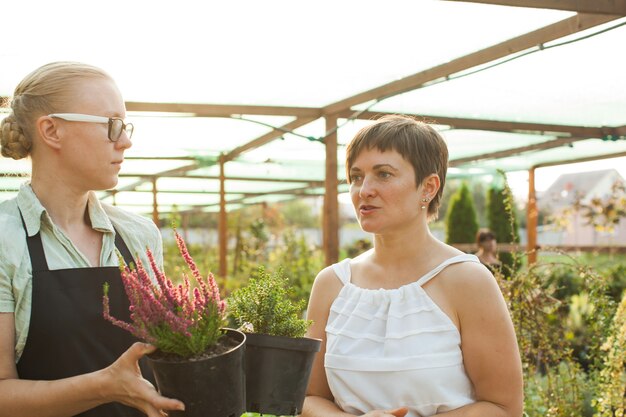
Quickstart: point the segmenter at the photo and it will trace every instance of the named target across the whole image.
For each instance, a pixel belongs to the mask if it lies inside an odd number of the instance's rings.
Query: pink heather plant
[[[187,264],[197,285],[192,290],[188,274],[183,274],[183,283],[174,285],[157,266],[151,251],[147,249],[147,256],[156,279],[156,284],[152,282],[148,273],[138,258],[136,268],[129,268],[120,257],[120,267],[123,284],[130,303],[130,323],[116,319],[110,315],[108,292],[108,284],[104,284],[104,294],[103,298],[104,318],[119,327],[128,331],[140,339],[152,344],[162,351],[175,354],[185,358],[203,353],[209,347],[215,345],[223,333],[221,329],[225,323],[225,302],[221,300],[218,287],[212,274],[203,279],[182,238],[175,229],[175,235],[179,250]]]

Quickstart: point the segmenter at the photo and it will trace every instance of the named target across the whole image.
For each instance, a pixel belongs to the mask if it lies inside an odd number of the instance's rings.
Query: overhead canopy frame
[[[126,158],[131,160],[163,161],[162,169],[141,172],[125,172],[120,177],[125,180],[115,189],[102,193],[102,198],[117,198],[126,193],[153,193],[152,212],[156,222],[159,212],[159,195],[202,194],[219,194],[219,200],[207,203],[186,205],[182,210],[194,211],[220,206],[220,273],[225,274],[225,230],[227,206],[237,207],[265,196],[324,196],[324,246],[327,263],[336,262],[338,257],[338,215],[337,192],[346,188],[338,159],[343,144],[338,141],[337,132],[344,120],[369,120],[394,112],[369,110],[370,106],[361,108],[368,103],[378,103],[391,97],[401,95],[447,79],[453,75],[497,61],[545,44],[613,21],[626,15],[626,0],[465,0],[466,3],[480,3],[504,6],[532,7],[577,12],[576,15],[432,67],[319,107],[186,103],[167,103],[128,101],[126,107],[128,112],[177,115],[198,118],[241,118],[253,116],[269,116],[289,119],[257,137],[215,153],[209,158],[192,156],[164,156]],[[626,136],[626,125],[608,126],[589,126],[514,120],[501,120],[453,116],[445,114],[424,114],[416,111],[408,113],[454,131],[471,131],[502,132],[531,138],[523,141],[516,136],[509,137],[510,142],[493,149],[478,149],[468,154],[451,157],[450,166],[462,170],[480,166],[479,162],[496,160],[537,153],[595,139],[608,144]],[[324,134],[318,137],[310,136],[308,140],[318,142],[325,147],[323,168],[311,174],[277,177],[270,174],[258,176],[229,172],[229,164],[244,161],[244,156],[270,144],[276,140],[314,123],[323,119]],[[200,190],[176,189],[156,181],[172,178],[210,182],[217,185]],[[577,160],[591,160],[604,157],[626,155],[626,151],[619,148],[610,153],[596,153],[592,156],[541,162],[529,168],[532,176],[537,167]],[[231,190],[227,184],[260,182],[273,185],[265,189]],[[0,172],[0,177],[19,177],[26,174],[20,171]],[[529,193],[534,203],[534,176]],[[304,161],[294,161],[295,165],[304,166]],[[15,188],[5,187],[5,191],[16,192]],[[180,163],[171,167],[164,162]],[[529,234],[529,248],[534,245]]]

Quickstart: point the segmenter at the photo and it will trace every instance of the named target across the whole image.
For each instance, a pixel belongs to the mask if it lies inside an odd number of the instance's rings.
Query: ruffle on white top
[[[333,269],[344,285],[331,307],[326,329],[327,339],[325,365],[329,385],[337,404],[346,412],[359,415],[375,409],[388,409],[404,406],[409,408],[408,417],[424,417],[451,410],[474,402],[473,389],[465,371],[460,345],[461,339],[457,328],[450,319],[425,292],[422,286],[449,265],[461,262],[479,262],[475,255],[460,255],[447,260],[417,281],[396,289],[366,289],[355,286],[350,281],[350,258],[333,265]]]

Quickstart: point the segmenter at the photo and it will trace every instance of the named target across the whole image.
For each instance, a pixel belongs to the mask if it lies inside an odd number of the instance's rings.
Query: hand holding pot
[[[102,371],[107,375],[107,382],[105,386],[108,391],[103,395],[108,399],[136,408],[146,413],[148,417],[163,417],[162,410],[184,410],[186,406],[180,401],[164,397],[159,394],[151,383],[142,377],[138,362],[144,355],[154,352],[157,348],[148,344],[136,342],[111,365]]]
[[[404,417],[408,412],[408,408],[404,407],[400,407],[392,410],[377,410],[371,411],[363,415],[362,417]]]

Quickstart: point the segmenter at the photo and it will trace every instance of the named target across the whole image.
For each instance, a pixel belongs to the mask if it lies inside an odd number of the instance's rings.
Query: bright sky
[[[535,171],[535,179],[536,191],[545,191],[561,174],[596,171],[610,169],[614,169],[618,171],[622,177],[626,180],[626,157],[616,158],[550,167],[540,168]],[[508,180],[512,190],[516,197],[521,200],[527,200],[528,190],[528,174],[525,170],[518,172],[512,172],[507,175]]]
[[[127,101],[142,101],[321,106],[447,61],[571,16],[568,12],[504,7],[433,0],[323,0],[295,2],[291,0],[233,0],[222,2],[187,0],[112,0],[99,5],[81,0],[14,0],[2,5],[3,31],[6,35],[0,53],[0,95],[10,95],[18,81],[39,65],[56,60],[79,60],[103,67],[115,78]],[[623,108],[614,104],[626,96],[623,69],[613,57],[609,65],[598,65],[614,52],[603,50],[624,37],[624,28],[575,45],[552,49],[458,80],[402,95],[379,103],[375,109],[494,119],[612,126],[623,121]],[[136,124],[135,143],[128,156],[173,155],[205,151],[210,140],[213,152],[231,149],[259,135],[259,126],[235,120],[213,119],[166,121],[140,117]],[[322,147],[305,144],[306,140],[289,138],[271,144],[244,156],[264,160],[283,152],[290,158],[316,158]],[[615,168],[626,178],[626,158],[537,170],[537,190],[545,190],[561,172]],[[509,175],[512,190],[520,197],[527,195],[527,174],[523,172]],[[318,137],[325,127],[321,121],[301,129],[302,133]],[[355,129],[349,124],[339,131],[339,142],[347,142]],[[454,149],[476,146],[479,139],[469,136]],[[0,172],[11,167],[12,162],[0,158]],[[570,51],[579,51],[573,65]],[[277,125],[284,121],[277,118],[270,123]]]
[[[493,43],[495,36],[504,39],[572,15],[566,12],[516,9],[513,21],[511,9],[477,4],[451,3],[432,0],[395,0],[383,3],[377,0],[319,0],[315,1],[265,0],[198,1],[194,0],[108,0],[105,5],[82,0],[15,0],[2,5],[3,33],[7,35],[0,51],[0,67],[2,71],[0,94],[8,94],[7,87],[13,86],[26,74],[39,65],[55,60],[79,60],[103,67],[114,76],[127,100],[251,104],[319,106],[432,66]],[[475,22],[468,21],[466,11],[478,11],[490,24],[490,31],[475,30]],[[445,30],[444,24],[463,32],[463,42],[458,42],[457,35],[439,36]],[[408,48],[408,37],[417,43],[417,49]],[[436,43],[428,39],[437,36]]]

